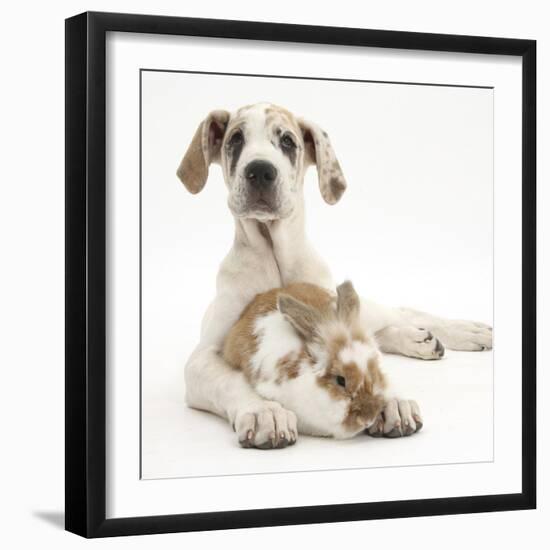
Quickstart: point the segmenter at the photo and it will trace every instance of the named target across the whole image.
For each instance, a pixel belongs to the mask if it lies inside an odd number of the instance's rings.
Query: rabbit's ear
[[[277,304],[279,310],[285,317],[299,334],[307,341],[311,341],[317,339],[318,335],[318,327],[321,320],[321,316],[318,310],[286,294],[279,294]]]
[[[360,301],[359,297],[350,281],[346,281],[337,287],[337,313],[340,318],[341,319],[346,322],[354,322],[358,319],[360,308]]]

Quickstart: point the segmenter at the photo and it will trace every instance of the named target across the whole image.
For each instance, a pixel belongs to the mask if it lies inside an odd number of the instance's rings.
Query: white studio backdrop
[[[348,189],[339,204],[329,207],[320,196],[315,169],[309,170],[305,184],[307,229],[312,243],[329,263],[338,283],[349,277],[362,295],[393,306],[407,305],[452,317],[476,319],[492,323],[493,217],[493,89],[362,82],[351,82],[143,71],[141,75],[142,119],[142,410],[142,474],[145,479],[250,473],[489,461],[493,459],[492,354],[449,354],[441,364],[389,357],[385,362],[392,380],[403,395],[419,399],[427,420],[424,437],[400,442],[337,442],[303,438],[296,447],[274,455],[243,453],[226,423],[205,414],[185,409],[183,366],[199,340],[200,320],[215,293],[215,273],[233,241],[233,220],[226,206],[226,190],[219,167],[211,166],[208,184],[198,196],[189,195],[174,172],[200,121],[213,109],[232,109],[261,101],[274,102],[321,125],[329,134],[348,181]]]

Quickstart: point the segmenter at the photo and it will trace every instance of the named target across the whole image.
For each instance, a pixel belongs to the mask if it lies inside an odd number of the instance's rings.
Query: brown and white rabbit
[[[360,303],[358,295],[350,282],[345,282],[337,288],[337,297],[324,289],[308,283],[298,283],[259,294],[246,308],[227,336],[223,350],[224,359],[235,368],[242,370],[249,382],[263,398],[277,402],[296,414],[298,431],[304,434],[342,438],[350,438],[370,427],[379,419],[385,403],[386,379],[379,366],[380,354],[374,338],[361,326],[359,314]],[[295,442],[296,434],[290,434],[290,442]]]

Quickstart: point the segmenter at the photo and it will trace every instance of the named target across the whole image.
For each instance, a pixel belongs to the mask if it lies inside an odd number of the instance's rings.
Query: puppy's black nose
[[[250,185],[260,190],[269,188],[277,178],[277,170],[273,164],[262,160],[255,160],[248,164],[245,170],[245,175],[246,179]]]

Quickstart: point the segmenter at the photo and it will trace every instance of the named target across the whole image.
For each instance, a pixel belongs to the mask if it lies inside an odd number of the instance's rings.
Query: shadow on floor
[[[64,512],[60,511],[34,511],[33,514],[34,517],[40,519],[49,524],[59,529],[65,529],[65,517]]]

